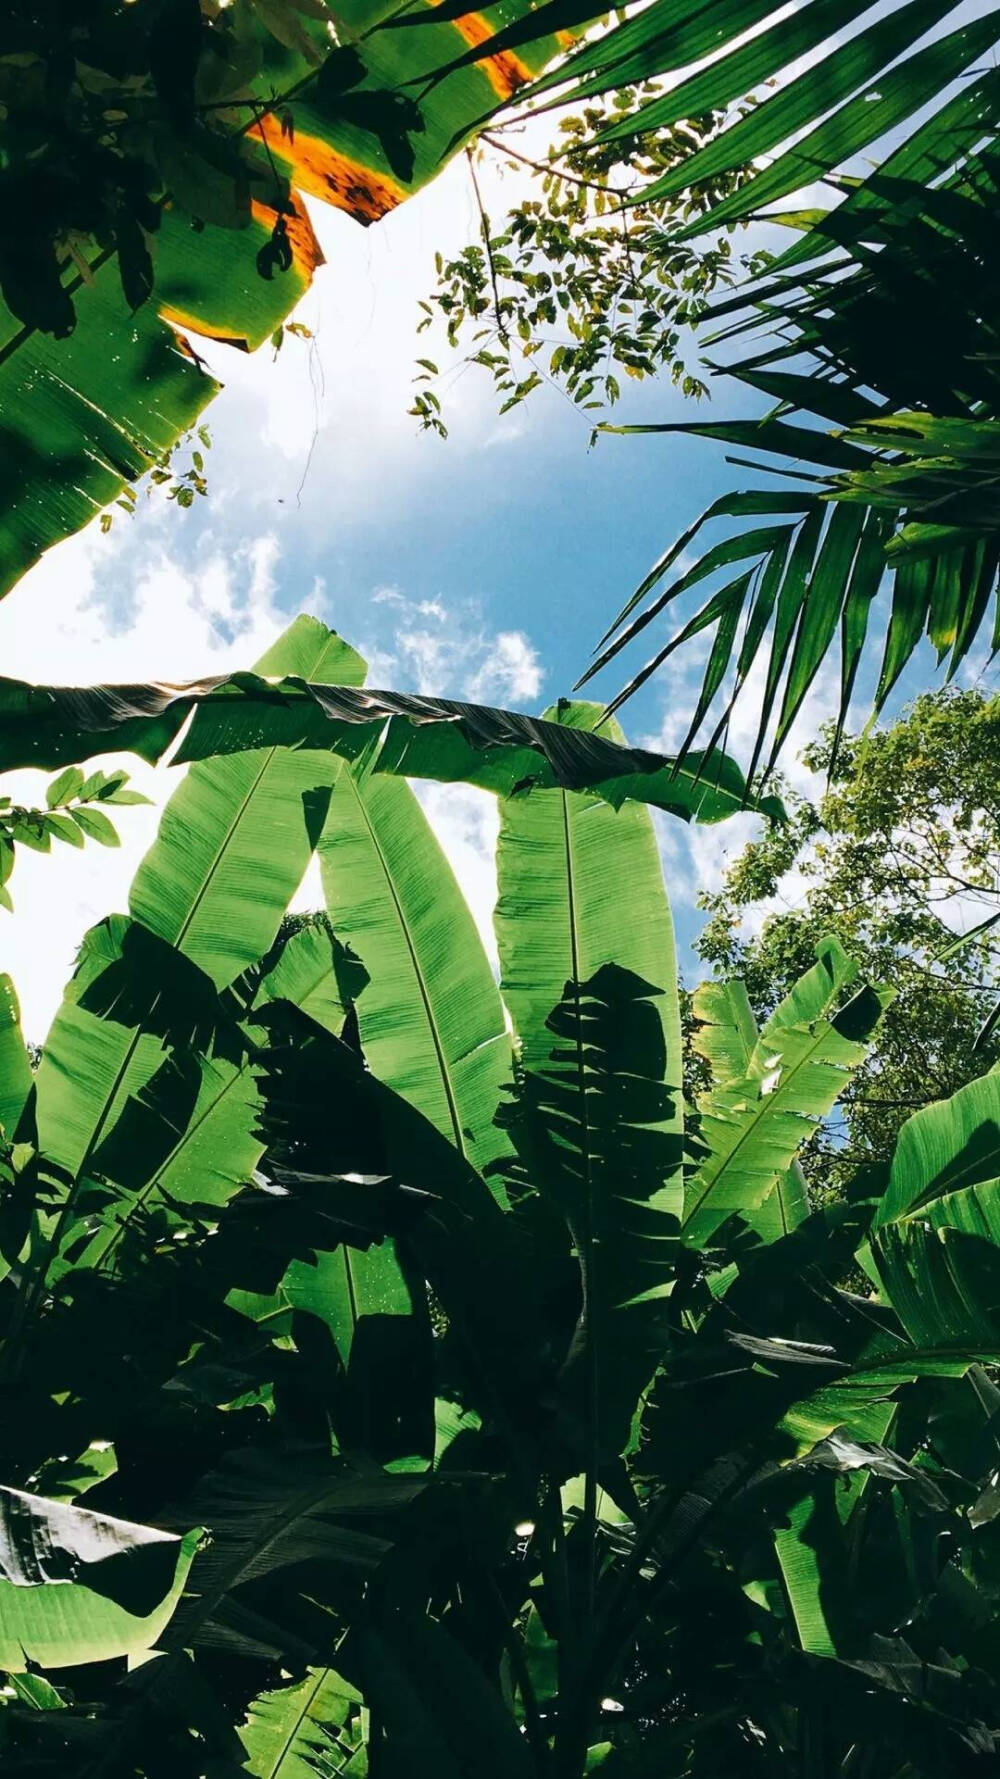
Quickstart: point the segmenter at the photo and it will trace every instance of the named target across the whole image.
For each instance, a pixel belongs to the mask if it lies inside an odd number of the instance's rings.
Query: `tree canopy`
[[[701,958],[715,969],[742,978],[756,1018],[767,1018],[805,968],[821,935],[834,932],[871,979],[892,983],[893,999],[883,1014],[874,1048],[839,1097],[837,1122],[813,1138],[805,1161],[811,1182],[839,1189],[865,1166],[887,1166],[902,1124],[916,1110],[955,1093],[1000,1060],[1000,1032],[988,1029],[1000,989],[1000,795],[996,764],[1000,747],[1000,707],[977,691],[922,694],[891,728],[843,740],[834,763],[832,726],[805,750],[805,760],[820,775],[833,771],[818,804],[784,792],[789,819],[749,844],[728,869],[723,888],[701,899],[710,919],[696,943]],[[772,907],[759,929],[747,935],[743,923],[748,912],[757,924],[761,902]],[[972,936],[961,946],[954,941],[963,930]]]

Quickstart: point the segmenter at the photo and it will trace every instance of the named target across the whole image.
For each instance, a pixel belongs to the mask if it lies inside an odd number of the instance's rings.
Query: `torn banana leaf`
[[[368,770],[447,782],[466,782],[505,796],[553,786],[592,790],[617,808],[629,797],[690,819],[714,821],[748,807],[778,820],[783,812],[778,798],[749,799],[738,765],[718,753],[689,755],[683,764],[647,750],[621,746],[597,734],[497,708],[357,687],[310,684],[294,677],[271,681],[249,672],[172,685],[154,684],[86,688],[43,688],[12,680],[0,681],[0,768],[63,765],[107,751],[133,751],[150,762],[161,758],[194,708],[196,717],[175,758],[178,763],[273,746],[330,750],[351,761],[364,760]]]

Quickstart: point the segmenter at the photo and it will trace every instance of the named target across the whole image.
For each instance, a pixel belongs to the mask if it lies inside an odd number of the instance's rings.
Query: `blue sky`
[[[136,518],[118,517],[107,538],[93,528],[50,553],[0,608],[5,673],[49,681],[173,679],[250,664],[288,619],[301,610],[316,613],[369,655],[372,682],[537,709],[570,688],[607,623],[663,547],[735,476],[719,446],[681,438],[608,438],[588,450],[590,421],[548,389],[502,420],[487,376],[474,368],[451,382],[447,442],[419,433],[406,413],[416,351],[416,303],[432,282],[434,254],[473,239],[476,221],[466,166],[460,159],[426,192],[367,233],[336,212],[313,212],[327,261],[299,314],[315,333],[312,345],[290,338],[276,360],[268,348],[250,358],[217,347],[206,353],[228,387],[210,410],[209,498],[185,514],[158,498],[140,501]],[[0,963],[18,982],[30,1035],[42,1036],[86,926],[125,903],[129,877],[150,838],[172,777],[163,769],[134,774],[158,808],[122,812],[123,848],[20,858],[12,885],[16,911],[0,928]],[[677,821],[661,823],[665,865],[690,981],[698,888],[717,883],[725,860],[754,831],[753,819],[742,816],[726,826],[688,832]],[[494,811],[478,793],[433,788],[426,804],[488,937]],[[631,738],[674,743],[693,698],[701,656],[683,652],[669,679],[657,680],[623,713]],[[679,419],[687,406],[667,384],[630,387],[618,418]],[[828,674],[818,684],[799,729],[798,745],[830,710],[835,680]],[[747,410],[737,391],[718,388],[710,410],[719,417]],[[38,799],[44,780],[25,772],[11,788],[17,797]],[[487,192],[493,212],[516,195],[516,180]],[[621,683],[616,665],[597,686],[608,695]],[[928,680],[933,663],[923,658],[916,678]]]

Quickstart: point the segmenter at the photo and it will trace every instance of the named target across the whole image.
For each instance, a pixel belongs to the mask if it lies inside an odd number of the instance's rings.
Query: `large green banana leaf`
[[[888,1225],[874,1234],[872,1247],[883,1288],[914,1347],[928,1354],[928,1367],[941,1363],[943,1376],[954,1359],[965,1366],[974,1359],[993,1364],[1000,1345],[1000,1320],[996,1285],[1000,1272],[1000,1248],[993,1242],[955,1228],[935,1228],[912,1222]]]
[[[0,592],[6,592],[41,552],[81,526],[165,453],[190,426],[217,390],[177,328],[252,350],[271,335],[305,290],[321,257],[300,193],[321,198],[366,223],[375,221],[428,181],[483,115],[501,106],[561,47],[524,0],[501,0],[498,23],[521,19],[527,27],[518,52],[498,51],[428,87],[425,79],[465,45],[489,38],[491,26],[476,12],[431,21],[426,32],[396,34],[375,29],[387,14],[380,0],[350,0],[342,7],[236,0],[227,17],[227,52],[205,36],[192,76],[190,117],[115,79],[109,84],[129,123],[131,152],[142,146],[163,187],[149,284],[126,302],[114,242],[80,247],[66,284],[76,318],[70,337],[54,339],[0,304],[0,509]]]
[[[682,1198],[681,1159],[683,1125],[680,1020],[673,929],[651,816],[636,804],[614,812],[598,796],[553,789],[503,799],[497,856],[498,900],[495,918],[503,992],[518,1044],[518,1083],[508,1121],[526,1178],[566,1223],[580,1269],[583,1306],[566,1379],[573,1388],[589,1377],[584,1414],[605,1458],[616,1454],[624,1443],[632,1404],[656,1364]],[[600,720],[599,706],[563,704],[549,714],[561,723],[587,732]],[[623,921],[615,884],[628,884],[629,919]]]
[[[310,1610],[310,1565],[328,1563],[362,1575],[372,1573],[389,1547],[384,1532],[387,1518],[416,1498],[427,1485],[424,1477],[386,1474],[368,1466],[356,1467],[320,1448],[306,1448],[295,1454],[275,1455],[262,1451],[236,1452],[215,1472],[202,1478],[185,1509],[197,1502],[203,1523],[211,1528],[213,1540],[196,1560],[182,1607],[164,1644],[175,1651],[205,1646],[280,1658],[283,1652],[310,1637],[315,1647],[331,1627],[316,1623]],[[273,1597],[274,1619],[239,1612],[239,1591],[258,1579],[284,1573],[288,1585]],[[377,1532],[372,1525],[377,1514],[381,1523]]]
[[[833,1349],[799,1346],[795,1342],[734,1337],[759,1365],[781,1374],[795,1368],[816,1378],[815,1388],[802,1390],[783,1412],[779,1424],[801,1455],[841,1428],[860,1440],[879,1439],[887,1400],[903,1386],[922,1378],[961,1378],[976,1364],[995,1365],[1000,1355],[1000,1329],[996,1314],[996,1285],[1000,1264],[996,1245],[955,1230],[927,1229],[916,1223],[889,1225],[872,1244],[885,1297],[902,1325],[902,1334],[880,1329],[851,1361],[839,1362]]]
[[[429,1086],[424,1049],[430,1049],[431,1097],[450,1088],[450,1073],[438,1047],[429,1042],[440,1031],[433,991],[441,992],[441,934],[429,964],[419,914],[414,922],[408,899],[439,905],[437,892],[451,881],[450,872],[407,786],[400,781],[367,780],[357,768],[337,765],[336,790],[318,844],[324,892],[339,944],[369,959],[356,1016],[370,1065],[393,1088],[400,1063],[416,1069],[416,1081]],[[256,1305],[243,1296],[232,1299],[256,1318],[272,1320],[285,1310],[313,1315],[328,1329],[348,1379],[353,1437],[387,1456],[416,1456],[422,1439],[399,1404],[406,1393],[419,1394],[427,1328],[423,1291],[405,1277],[389,1239],[361,1249],[343,1242],[338,1249],[291,1263],[274,1297]],[[399,1011],[426,1011],[425,1045],[415,1044],[416,1063],[392,1038],[401,1022],[411,1042],[420,1036]],[[468,916],[455,887],[448,912]],[[500,1002],[484,959],[488,988]],[[446,1133],[458,1140],[449,1121]]]
[[[130,890],[130,910],[143,924],[196,963],[221,989],[266,952],[316,845],[341,762],[319,752],[270,747],[194,765],[167,803],[156,844],[141,864]],[[361,684],[366,668],[357,653],[319,622],[300,616],[256,665],[257,674]]]
[[[433,1387],[424,1367],[427,1327],[421,1292],[426,1279],[448,1318],[448,1346],[459,1349],[469,1404],[513,1440],[515,1429],[538,1436],[530,1406],[539,1368],[548,1369],[541,1353],[541,1259],[466,1157],[430,1120],[373,1074],[357,1051],[276,1005],[261,1074],[268,1169],[281,1181],[302,1177],[317,1184],[344,1176],[396,1181],[412,1211],[400,1236],[364,1253],[316,1255],[316,1263],[295,1260],[278,1293],[284,1304],[315,1316],[328,1327],[348,1372],[348,1398],[354,1371],[366,1387],[367,1423],[380,1433],[385,1455],[428,1458],[434,1451]],[[394,1244],[407,1263],[398,1268],[392,1257]],[[394,1342],[405,1334],[406,1342],[393,1359]],[[280,1304],[260,1306],[267,1315]]]
[[[498,990],[473,920],[448,863],[411,789],[399,778],[368,776],[362,763],[341,773],[318,849],[327,909],[337,935],[359,955],[370,979],[358,1003],[358,1031],[372,1072],[426,1116],[481,1173],[502,1147],[494,1122],[502,1085],[511,1078],[511,1049]]]
[[[178,1604],[202,1533],[196,1529],[181,1537],[5,1487],[0,1490],[0,1667],[19,1674],[31,1665],[58,1668],[139,1655],[156,1645]]]
[[[823,1287],[822,1272],[837,1265],[836,1247],[828,1243],[824,1212],[772,1246],[755,1249],[739,1262],[739,1281],[713,1308],[676,1371],[667,1365],[653,1392],[647,1417],[647,1465],[665,1478],[681,1475],[688,1485],[726,1454],[741,1450],[744,1480],[763,1462],[801,1460],[834,1434],[868,1445],[885,1439],[893,1400],[916,1379],[958,1379],[978,1364],[994,1364],[1000,1348],[997,1284],[1000,1273],[1000,1248],[993,1242],[955,1228],[934,1228],[916,1220],[887,1224],[872,1235],[872,1256],[880,1295],[865,1300]],[[789,1339],[756,1332],[772,1317],[778,1298],[785,1300],[785,1314],[797,1304],[799,1325],[810,1338]]]
[[[254,994],[250,1019],[241,1024],[230,1053],[222,1046],[207,1054],[199,1051],[180,1068],[168,1055],[122,1109],[109,1139],[96,1152],[94,1166],[110,1191],[101,1195],[99,1205],[85,1203],[67,1222],[61,1238],[62,1251],[72,1253],[74,1267],[106,1266],[121,1243],[151,1211],[176,1213],[183,1206],[221,1206],[251,1177],[266,1148],[255,1126],[261,1103],[254,1074],[261,1037],[251,1014],[274,1002],[290,1003],[326,1030],[339,1034],[360,975],[319,926],[296,931],[283,945],[274,964],[262,976]],[[95,1025],[88,1023],[89,1042],[94,1042]]]
[[[413,1267],[400,1264],[391,1224],[379,1222],[377,1192],[401,1179],[417,1204],[425,1202],[425,1179],[434,1194],[442,1188],[440,1168],[423,1162],[420,1143],[425,1121],[415,1113],[397,1141],[390,1137],[395,1107],[408,1111],[391,1093],[385,1124],[369,1099],[377,1085],[354,1050],[330,1041],[331,1027],[295,1020],[291,1027],[292,1042],[281,1051],[278,1033],[286,1033],[294,1002],[276,1000],[271,1011],[279,1023],[275,1030],[267,1008],[258,1014],[261,1051],[252,1063],[254,1099],[264,1169],[284,1193],[305,1195],[319,1207],[327,1205],[332,1222],[302,1254],[301,1244],[268,1295],[236,1289],[226,1301],[263,1329],[287,1338],[309,1318],[321,1325],[335,1355],[339,1380],[330,1412],[339,1443],[377,1455],[381,1461],[409,1460],[424,1468],[433,1453],[434,1436],[430,1371],[430,1327],[423,1281]],[[338,1223],[335,1207],[346,1175],[371,1209],[371,1221],[353,1231],[348,1221]]]
[[[693,1246],[704,1245],[729,1216],[758,1210],[794,1160],[795,1153],[816,1122],[830,1111],[850,1071],[864,1058],[870,1037],[888,997],[885,992],[863,989],[838,1008],[857,971],[836,940],[828,939],[817,948],[818,963],[798,982],[765,1025],[755,1043],[744,1072],[716,1085],[700,1107],[699,1136],[707,1151],[685,1189],[684,1240]]]
[[[169,688],[153,684],[83,689],[37,687],[18,681],[0,681],[0,767],[62,765],[106,751],[133,751],[151,762],[163,756],[196,705],[195,717],[174,759],[180,763],[264,747],[327,749],[348,760],[365,759],[369,771],[476,785],[503,795],[523,794],[548,786],[592,790],[616,808],[630,797],[692,820],[715,821],[748,806],[775,818],[783,813],[778,798],[750,799],[740,768],[722,754],[690,755],[683,764],[646,750],[622,747],[602,735],[499,709],[413,695],[303,682],[299,677],[266,681],[246,673]]]
[[[680,1046],[673,931],[653,825],[647,812],[632,804],[615,813],[599,795],[556,790],[503,797],[497,854],[498,898],[495,921],[501,968],[501,990],[511,1014],[524,1068],[537,1069],[548,1060],[552,1041],[546,1023],[569,981],[580,983],[611,962],[644,978],[661,997],[667,1069],[677,1069]],[[564,703],[551,707],[542,720],[581,734],[591,734],[600,722],[600,706]],[[629,886],[630,919],[623,924],[615,895],[611,861],[618,881]],[[617,724],[601,727],[608,740],[625,745]]]
[[[107,1176],[143,1204],[150,1190],[180,1185],[207,1115],[229,1121],[240,1096],[229,1098],[235,1076],[244,1080],[244,1049],[232,1029],[238,1009],[221,1007],[216,994],[267,952],[315,845],[340,763],[332,754],[268,747],[198,765],[185,777],[165,809],[158,838],[140,866],[131,891],[132,923],[116,916],[92,931],[47,1040],[37,1076],[38,1143],[54,1183],[53,1222],[43,1237],[37,1265],[44,1267],[74,1228],[77,1197],[89,1175]],[[340,670],[361,677],[362,663],[344,644],[314,620],[298,619],[261,662],[263,670],[300,671],[335,662]],[[254,1147],[248,1136],[223,1159],[223,1175],[254,1162]]]
[[[361,958],[368,980],[357,1001],[356,1018],[366,1059],[377,1078],[425,1116],[479,1169],[496,1156],[503,1142],[493,1124],[502,1082],[510,1076],[510,1049],[499,994],[473,922],[447,862],[409,786],[399,779],[370,775],[363,760],[340,773],[318,848],[325,900],[338,940]],[[329,1329],[351,1384],[356,1413],[366,1425],[368,1443],[395,1456],[416,1453],[421,1436],[397,1409],[401,1394],[418,1391],[416,1372],[425,1343],[426,1317],[421,1290],[405,1276],[390,1240],[361,1251],[346,1245],[309,1263],[293,1262],[280,1288],[279,1301],[319,1317]],[[396,1164],[404,1173],[413,1156],[389,1146]],[[375,1419],[387,1424],[376,1434]]]
[[[329,1612],[316,1612],[315,1591],[331,1573],[351,1579],[370,1577],[390,1546],[385,1531],[425,1485],[423,1479],[357,1469],[317,1448],[301,1447],[292,1455],[257,1450],[237,1454],[201,1480],[194,1491],[213,1536],[195,1559],[179,1614],[161,1642],[157,1659],[145,1665],[136,1683],[122,1686],[115,1717],[94,1726],[94,1738],[81,1744],[88,1757],[79,1772],[118,1771],[122,1749],[140,1748],[151,1738],[181,1737],[176,1770],[188,1773],[186,1742],[197,1735],[202,1761],[206,1744],[224,1753],[233,1771],[277,1772],[284,1779],[302,1768],[246,1766],[278,1752],[251,1710],[243,1745],[215,1690],[212,1666],[202,1669],[200,1655],[248,1658],[256,1677],[266,1674],[265,1662],[295,1660],[299,1668],[322,1661],[313,1651],[336,1633]],[[271,1610],[260,1611],[262,1588]],[[379,1532],[368,1529],[377,1514]],[[274,1720],[265,1705],[264,1724]]]
[[[0,976],[0,1132],[4,1141],[12,1142],[30,1093],[32,1078],[30,1060],[21,1031],[19,1003],[12,980],[5,974]]]
[[[1000,1075],[995,1070],[959,1090],[951,1099],[932,1103],[907,1120],[899,1134],[888,1185],[875,1213],[874,1228],[918,1218],[937,1228],[954,1228],[1000,1243]]]

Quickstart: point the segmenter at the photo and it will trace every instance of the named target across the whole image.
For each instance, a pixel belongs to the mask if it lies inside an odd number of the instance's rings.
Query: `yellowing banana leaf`
[[[494,23],[527,22],[526,39],[516,51],[492,53],[429,87],[426,77],[493,29],[475,10],[431,24],[425,32],[373,31],[387,11],[378,0],[352,0],[341,8],[287,6],[280,0],[235,0],[225,15],[206,22],[191,88],[192,110],[182,118],[141,90],[134,119],[124,95],[130,140],[162,183],[162,198],[141,213],[155,234],[132,228],[141,270],[137,286],[119,263],[118,242],[77,246],[62,281],[73,331],[58,339],[0,301],[0,596],[51,545],[82,526],[167,451],[190,428],[218,388],[178,329],[252,350],[269,337],[307,289],[321,255],[300,194],[319,197],[365,223],[376,221],[428,181],[483,115],[503,105],[551,60],[561,42],[534,24],[529,0],[506,0],[492,11]]]

